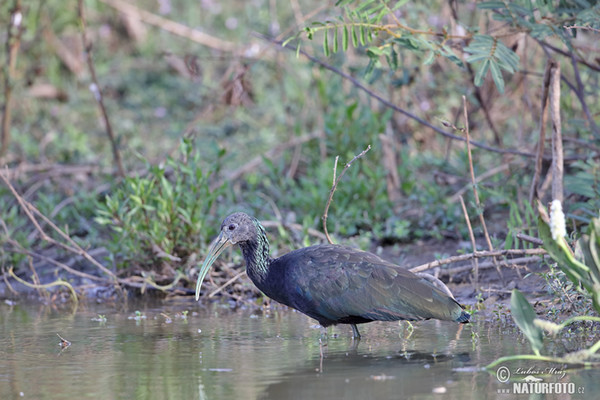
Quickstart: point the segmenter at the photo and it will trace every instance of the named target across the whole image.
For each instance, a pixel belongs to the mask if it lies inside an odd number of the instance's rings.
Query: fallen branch
[[[546,250],[539,248],[535,249],[511,249],[505,250],[483,251],[477,251],[467,254],[449,257],[444,259],[434,261],[414,267],[408,270],[414,273],[424,271],[438,267],[442,265],[449,264],[457,262],[466,261],[476,258],[513,256],[530,255],[543,255],[547,254]]]
[[[480,270],[492,268],[493,267],[497,269],[499,265],[500,266],[517,266],[541,261],[540,260],[540,256],[533,256],[529,257],[522,257],[504,260],[497,260],[494,262],[485,262],[479,263],[479,268]],[[452,268],[444,269],[439,272],[439,275],[452,277],[459,273],[469,271],[472,269],[472,266],[468,265]]]

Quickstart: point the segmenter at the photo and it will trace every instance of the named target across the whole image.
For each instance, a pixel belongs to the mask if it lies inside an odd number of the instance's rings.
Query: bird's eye
[[[233,231],[236,227],[236,225],[235,224],[231,224],[228,226],[228,230],[231,231]]]

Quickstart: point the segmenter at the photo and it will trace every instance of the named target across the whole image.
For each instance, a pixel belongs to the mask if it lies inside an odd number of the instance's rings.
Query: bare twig
[[[247,273],[245,272],[247,271],[243,271],[237,274],[222,285],[213,291],[208,295],[208,299],[213,297],[227,287],[232,284]]]
[[[595,28],[588,26],[580,26],[575,24],[573,25],[569,25],[571,26],[564,25],[563,28],[568,29],[577,29],[590,30],[595,32],[600,33],[600,29]]]
[[[530,257],[523,257],[505,260],[500,260],[497,262],[483,262],[478,265],[480,270],[492,268],[492,267],[497,268],[498,263],[502,266],[518,266],[531,263],[538,262],[540,261],[540,256],[534,256]],[[439,276],[449,276],[451,280],[452,277],[459,273],[469,271],[473,268],[471,267],[473,266],[468,265],[464,266],[459,266],[454,268],[444,269],[439,272]]]
[[[281,227],[294,229],[298,231],[301,231],[305,228],[301,225],[296,223],[284,223],[280,221],[261,221],[261,223],[265,228],[276,227],[283,226]],[[312,228],[308,228],[307,231],[308,234],[317,238],[321,240],[327,240],[327,237],[321,232],[317,230]]]
[[[549,101],[550,105],[550,113],[553,127],[552,140],[552,199],[563,202],[564,191],[563,190],[563,154],[560,109],[560,87],[561,79],[560,64],[557,63],[555,68],[552,68],[551,76],[550,97]]]
[[[484,100],[482,92],[481,87],[474,85],[472,87],[474,90],[474,94],[484,114],[485,119],[493,133],[494,137],[495,144],[500,147],[503,145],[502,138],[497,129],[493,121],[487,102]],[[467,63],[467,67],[471,78],[471,82],[475,82],[475,74],[473,68],[471,64]]]
[[[542,246],[544,241],[538,238],[527,235],[522,233],[518,233],[516,236],[518,239],[535,244],[539,246]]]
[[[28,255],[30,257],[39,259],[54,265],[60,268],[73,275],[77,276],[94,281],[106,283],[112,283],[112,281],[108,279],[85,273],[74,269],[70,267],[66,264],[55,259],[51,257],[48,257],[30,250],[25,249],[17,242],[11,239],[6,242],[13,246],[15,252]]]
[[[565,51],[546,42],[541,40],[537,40],[537,41],[545,50],[549,49],[564,56],[571,57],[571,56],[570,52]],[[584,65],[589,68],[597,72],[600,72],[600,66],[596,65],[590,63],[585,60],[579,58],[575,58],[577,62]]]
[[[532,256],[535,255],[543,255],[547,254],[546,250],[539,248],[534,249],[511,249],[505,250],[483,251],[475,251],[471,253],[445,258],[446,259],[437,260],[414,267],[408,270],[415,273],[424,271],[448,264],[466,261],[476,258],[499,257],[526,255]]]
[[[83,0],[78,0],[78,15],[79,17],[82,40],[87,63],[92,82],[90,88],[100,109],[103,118],[105,123],[106,132],[111,144],[114,160],[116,164],[119,176],[124,177],[125,173],[122,163],[120,154],[113,129],[105,106],[102,91],[99,85],[92,56],[92,44],[88,40],[86,30],[86,22],[84,10]]]
[[[505,171],[510,168],[509,164],[502,164],[485,172],[480,175],[476,177],[475,182],[477,184],[497,174]],[[449,202],[454,202],[467,191],[472,188],[473,182],[466,184],[459,190],[449,198]]]
[[[546,66],[543,81],[539,124],[540,126],[540,130],[537,147],[535,169],[534,175],[532,179],[529,196],[529,202],[532,207],[536,197],[538,197],[538,184],[541,174],[544,149],[547,114],[547,107],[550,84],[551,70],[556,64],[556,60],[550,59],[546,62]]]
[[[21,35],[24,29],[22,24],[23,20],[23,15],[21,9],[21,0],[14,0],[14,5],[11,11],[11,21],[7,26],[6,49],[6,64],[4,74],[4,104],[2,110],[2,119],[0,127],[0,157],[6,154],[10,139],[10,133],[12,109],[12,91],[14,83],[12,79],[15,73],[17,56],[20,45]]]
[[[476,243],[469,216],[462,196],[459,196],[459,198],[469,233],[470,238],[472,247],[475,253],[477,249]],[[477,286],[479,283],[479,267],[477,258],[472,258],[474,266],[474,281]]]
[[[472,159],[472,153],[470,143],[471,143],[469,130],[468,111],[467,113],[466,97],[463,95],[463,115],[465,122],[465,132],[470,173],[470,175],[474,197],[476,208],[477,206],[480,222],[489,251],[493,251],[493,246],[488,231],[484,216],[483,209],[479,198]],[[497,271],[501,279],[503,278],[502,273],[499,267],[496,267]],[[461,201],[464,208],[464,203],[461,197]],[[495,262],[495,258],[492,257],[492,261]],[[478,278],[478,274],[476,274],[476,278]],[[479,281],[476,279],[477,285]]]
[[[600,131],[592,115],[585,99],[585,87],[583,84],[579,70],[578,64],[573,51],[571,51],[571,62],[575,79],[577,86],[574,92],[578,98],[580,103],[581,103],[582,109],[588,121],[591,130],[597,138],[600,137]]]
[[[18,202],[22,209],[34,226],[40,233],[41,239],[49,243],[60,247],[72,253],[80,255],[90,262],[99,269],[110,277],[116,282],[117,278],[112,272],[96,260],[86,251],[82,248],[69,236],[65,233],[31,204],[26,201],[16,190],[5,176],[4,172],[0,172],[0,178],[9,189]],[[67,244],[62,243],[49,236],[41,227],[34,215],[35,213],[57,233],[66,240]]]
[[[369,144],[366,149],[356,156],[346,164],[340,175],[336,179],[337,169],[337,165],[339,156],[336,157],[334,166],[332,187],[330,191],[329,195],[322,218],[324,232],[326,236],[329,243],[334,244],[330,237],[327,229],[327,225],[328,211],[332,201],[334,193],[337,188],[339,182],[345,173],[354,162],[358,159],[362,157],[372,148]]]
[[[471,142],[470,138],[468,116],[466,102],[466,98],[467,97],[463,96],[463,110],[465,122],[465,130],[467,150],[468,159],[469,163],[470,175],[476,207],[480,210],[479,215],[480,222],[483,230],[485,239],[489,249],[491,252],[493,248],[489,235],[485,221],[481,204],[478,193],[473,164],[471,148]]]

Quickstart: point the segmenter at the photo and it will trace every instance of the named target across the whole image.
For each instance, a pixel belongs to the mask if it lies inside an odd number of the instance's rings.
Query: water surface
[[[357,343],[351,339],[351,327],[342,325],[329,329],[325,346],[321,345],[322,332],[309,317],[287,309],[266,312],[254,309],[232,309],[226,304],[199,305],[194,302],[181,305],[130,306],[118,309],[105,306],[80,306],[75,312],[55,309],[47,306],[0,305],[0,399],[211,399],[344,399],[515,398],[499,392],[510,387],[511,382],[527,376],[515,375],[517,367],[541,370],[547,366],[528,363],[515,363],[507,365],[513,374],[512,380],[505,384],[481,368],[500,356],[530,352],[529,346],[511,325],[474,318],[474,323],[466,325],[435,321],[416,322],[412,332],[402,323],[373,323],[359,326],[364,339]],[[546,382],[572,382],[578,390],[572,398],[591,398],[600,391],[600,375],[597,370],[578,370],[541,377]],[[73,344],[62,350],[57,333]],[[568,398],[552,394],[545,398]]]

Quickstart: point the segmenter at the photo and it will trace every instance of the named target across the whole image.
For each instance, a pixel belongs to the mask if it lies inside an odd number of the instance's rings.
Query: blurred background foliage
[[[540,125],[542,80],[548,57],[558,59],[564,79],[561,97],[566,176],[565,206],[573,228],[597,215],[600,204],[599,59],[600,7],[592,2],[567,0],[486,2],[464,1],[282,1],[84,0],[85,26],[99,86],[127,177],[119,179],[105,125],[94,96],[96,92],[86,60],[77,0],[11,0],[0,3],[0,37],[5,45],[0,53],[2,72],[0,105],[11,103],[12,115],[2,158],[3,168],[23,196],[86,248],[105,247],[114,267],[134,265],[149,270],[165,263],[178,270],[201,252],[219,228],[220,221],[229,211],[244,210],[261,219],[302,226],[301,237],[292,243],[282,230],[273,239],[275,248],[315,242],[308,229],[321,229],[321,218],[332,182],[334,157],[340,155],[340,167],[371,144],[372,150],[350,168],[338,188],[329,213],[329,230],[341,239],[358,235],[369,240],[361,245],[425,239],[469,240],[458,196],[464,196],[473,222],[484,212],[496,243],[518,247],[513,234],[535,228],[527,198],[534,170],[534,157]],[[16,240],[23,247],[49,251],[4,185],[0,189],[3,237]],[[478,209],[473,201],[465,143],[440,134],[430,127],[463,137],[462,96],[467,98],[471,139],[492,149],[473,148],[473,161],[482,208]],[[427,122],[429,127],[401,112],[394,111],[340,75],[305,57],[303,52],[356,79],[370,91]],[[4,240],[2,265],[24,266],[23,251]],[[18,43],[16,65],[10,70],[10,47]],[[15,6],[23,16],[21,25],[14,27]],[[173,35],[173,23],[186,28]],[[541,199],[549,200],[542,184]],[[545,158],[543,180],[550,160]]]

